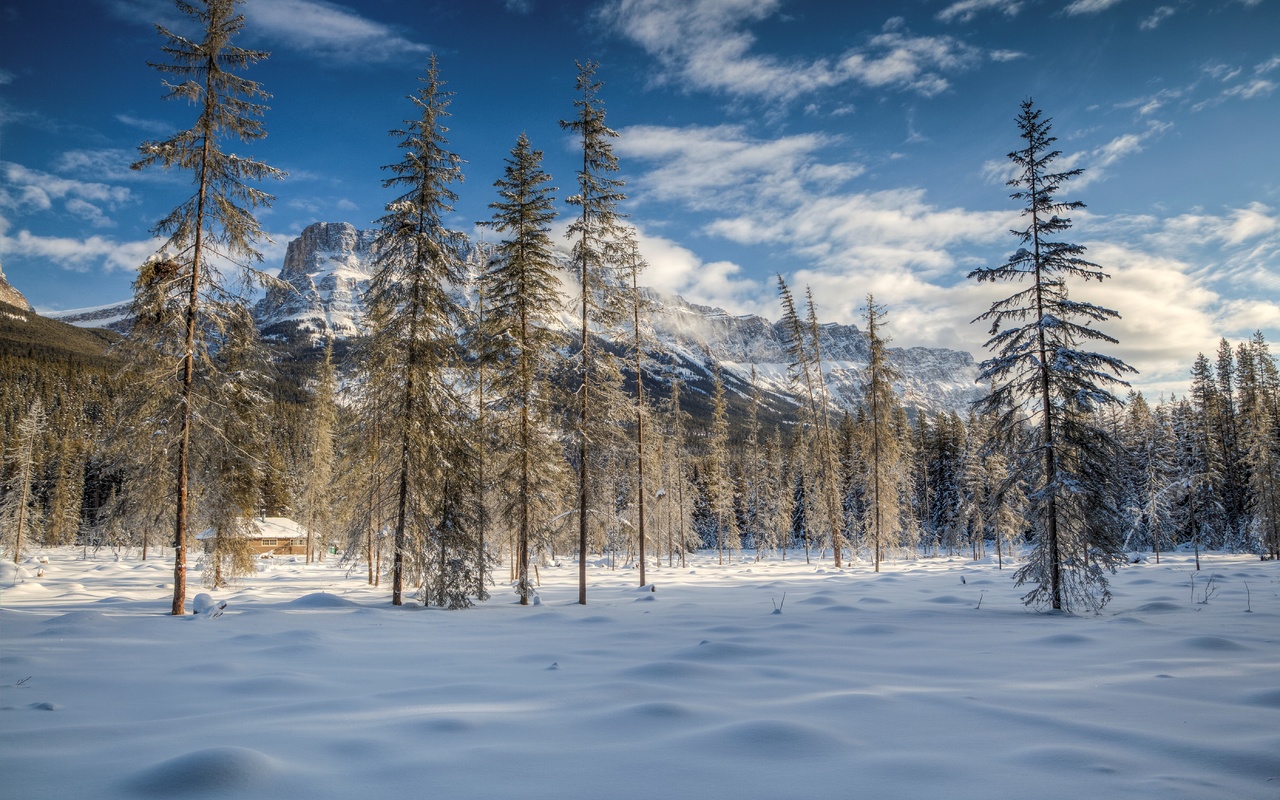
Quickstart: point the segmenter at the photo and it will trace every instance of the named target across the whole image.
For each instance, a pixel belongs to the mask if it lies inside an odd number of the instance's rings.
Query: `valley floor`
[[[1198,574],[1184,553],[1126,567],[1112,579],[1115,598],[1100,616],[1039,614],[1024,608],[1010,569],[955,557],[890,564],[878,575],[862,564],[842,570],[796,558],[717,565],[715,555],[698,554],[687,567],[650,569],[656,592],[637,588],[635,571],[591,567],[588,606],[576,605],[576,564],[541,569],[540,605],[521,608],[507,585],[478,608],[456,612],[389,605],[387,589],[373,589],[339,565],[280,558],[216,597],[229,603],[222,617],[167,617],[171,563],[59,549],[0,571],[0,772],[4,797],[25,798],[492,798],[984,798],[1280,798],[1280,564],[1251,556],[1210,555]]]

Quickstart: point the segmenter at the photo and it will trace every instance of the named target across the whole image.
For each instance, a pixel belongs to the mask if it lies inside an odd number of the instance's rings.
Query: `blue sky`
[[[1280,4],[1275,0],[917,0],[895,3],[782,0],[494,0],[420,1],[245,0],[242,45],[271,51],[272,57],[246,73],[273,94],[264,142],[226,145],[290,172],[261,221],[275,243],[263,243],[267,266],[279,266],[286,243],[315,220],[370,225],[389,198],[379,168],[399,158],[389,131],[412,111],[407,99],[433,52],[453,93],[450,145],[467,162],[453,223],[466,231],[486,217],[503,160],[523,130],[542,151],[562,197],[571,193],[576,155],[556,121],[571,116],[576,59],[596,59],[629,197],[624,209],[641,231],[650,285],[735,312],[778,316],[773,274],[781,272],[796,289],[812,286],[823,321],[858,322],[868,291],[889,308],[888,331],[897,345],[955,346],[981,357],[985,330],[969,323],[995,295],[963,277],[973,266],[1000,261],[1013,250],[1017,208],[1008,198],[1005,154],[1019,145],[1013,116],[1028,95],[1053,119],[1063,164],[1087,170],[1061,196],[1087,203],[1069,236],[1114,277],[1075,292],[1124,315],[1106,329],[1121,341],[1113,350],[1143,372],[1133,382],[1148,392],[1183,391],[1193,355],[1260,330],[1280,344]],[[0,0],[0,262],[8,279],[40,310],[75,308],[126,299],[135,267],[156,247],[147,231],[189,191],[189,175],[128,171],[138,143],[192,124],[191,108],[162,100],[161,76],[145,64],[162,58],[153,24],[183,25],[167,0]]]

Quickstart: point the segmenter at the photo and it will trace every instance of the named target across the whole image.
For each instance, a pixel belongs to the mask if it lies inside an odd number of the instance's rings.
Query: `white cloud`
[[[14,81],[16,76],[11,72],[4,69],[0,69],[0,86],[9,85]]]
[[[1121,2],[1121,0],[1073,0],[1064,10],[1067,15],[1073,16],[1083,14],[1093,14],[1102,12]]]
[[[1151,15],[1140,22],[1139,27],[1142,30],[1154,30],[1165,20],[1172,16],[1176,13],[1176,9],[1170,6],[1161,6],[1156,8]]]
[[[67,211],[80,218],[95,227],[114,227],[116,223],[103,213],[102,209],[95,205],[79,198],[72,198],[66,202],[65,207]]]
[[[742,276],[740,266],[728,261],[705,262],[690,250],[666,238],[649,233],[641,229],[638,238],[640,250],[649,266],[642,279],[647,286],[661,287],[662,291],[674,293],[693,303],[722,308],[736,314],[754,313],[772,317],[772,287]]]
[[[614,0],[601,11],[601,19],[655,57],[663,70],[655,79],[660,82],[682,81],[687,88],[723,92],[734,95],[789,100],[815,91],[852,82],[875,88],[912,91],[929,96],[945,90],[949,85],[943,74],[969,68],[979,63],[982,51],[950,36],[916,36],[907,31],[900,17],[894,18],[864,44],[836,57],[788,60],[754,51],[757,39],[747,28],[776,14],[782,4],[776,0]]]
[[[0,171],[10,188],[0,187],[0,208],[41,211],[52,209],[54,201],[76,200],[86,203],[102,204],[112,208],[131,200],[130,189],[96,182],[87,182],[64,178],[34,170],[13,162],[0,162]]]
[[[355,10],[323,0],[256,0],[241,7],[248,23],[246,32],[252,30],[253,35],[320,59],[331,59],[346,62],[386,62],[405,56],[423,54],[431,50],[427,45],[411,41],[389,26],[362,16]]]
[[[817,156],[837,143],[833,137],[821,134],[800,134],[772,140],[753,139],[742,125],[726,125],[706,127],[674,128],[658,126],[635,126],[625,129],[616,146],[620,155],[658,165],[634,181],[643,199],[680,202],[694,209],[722,208],[726,202],[741,203],[763,196],[786,202],[795,202],[814,191],[836,187],[862,174],[863,166],[854,162],[820,163]]]
[[[244,35],[251,41],[265,43],[268,50],[278,46],[301,52],[316,59],[349,63],[384,62],[430,51],[428,46],[408,39],[391,26],[367,18],[352,8],[325,0],[254,0],[238,7],[246,19]],[[171,0],[107,0],[106,5],[117,17],[141,25],[162,24],[179,34],[190,27],[190,18],[177,12]]]
[[[95,235],[84,239],[35,235],[26,230],[20,230],[14,237],[0,232],[0,250],[12,255],[43,259],[58,266],[76,271],[83,272],[100,265],[107,271],[136,269],[159,248],[161,241],[157,239],[120,242],[110,238]]]
[[[136,151],[123,148],[104,148],[102,149],[82,149],[66,151],[60,154],[53,163],[53,168],[58,172],[65,174],[90,174],[100,178],[113,181],[138,180],[150,178],[157,179],[163,176],[167,179],[169,174],[162,170],[136,171],[129,168],[138,158]]]
[[[936,14],[935,18],[944,23],[958,22],[965,23],[971,21],[978,13],[986,11],[993,11],[1002,13],[1008,17],[1016,16],[1020,11],[1022,4],[1021,0],[958,0]]]
[[[118,122],[127,126],[152,135],[163,136],[173,133],[175,129],[173,125],[164,121],[139,117],[125,113],[120,113],[115,117]]]

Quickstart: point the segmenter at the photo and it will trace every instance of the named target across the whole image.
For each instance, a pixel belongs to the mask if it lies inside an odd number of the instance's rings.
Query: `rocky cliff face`
[[[8,282],[4,275],[2,266],[0,266],[0,301],[30,312],[33,308],[24,296]]]
[[[289,243],[279,277],[287,286],[270,290],[254,311],[260,326],[268,334],[286,327],[295,327],[298,332],[320,337],[331,335],[344,338],[356,335],[361,331],[361,296],[370,279],[374,254],[374,231],[360,231],[346,222],[316,223],[306,228],[298,238]]]
[[[655,335],[667,351],[690,364],[709,365],[713,359],[742,384],[748,384],[754,366],[758,385],[775,394],[788,394],[787,334],[782,323],[752,315],[734,316],[719,309],[691,304],[678,297],[656,295],[651,321]],[[970,353],[952,350],[916,347],[912,348],[890,348],[890,357],[903,376],[895,386],[906,407],[933,411],[964,411],[981,393],[976,383],[977,367]],[[832,402],[842,409],[854,411],[860,403],[869,356],[867,336],[855,326],[831,323],[820,326],[819,340],[823,358],[823,369]]]
[[[289,245],[279,277],[287,286],[269,291],[254,312],[263,334],[289,340],[304,337],[313,344],[330,334],[343,339],[363,334],[362,295],[373,272],[374,234],[342,223],[314,223]],[[652,308],[648,321],[651,337],[659,343],[667,365],[684,376],[694,393],[708,392],[712,364],[718,361],[731,393],[747,396],[753,366],[758,384],[769,396],[776,410],[790,403],[785,333],[782,324],[754,315],[735,316],[717,308],[691,304],[679,297],[649,291]],[[960,351],[917,347],[891,348],[890,355],[903,376],[896,387],[908,408],[963,412],[981,392],[976,385],[977,368],[971,355]],[[824,372],[832,402],[840,408],[855,411],[860,401],[869,353],[866,335],[854,325],[826,324],[820,330]],[[81,326],[103,326],[127,312],[128,304],[60,313],[57,317]],[[484,255],[478,246],[466,254],[466,273],[473,279],[480,274]],[[572,338],[571,315],[565,315],[564,333]]]
[[[346,223],[317,223],[305,229],[300,237],[289,244],[280,277],[290,288],[270,292],[255,312],[265,333],[287,334],[294,325],[298,334],[319,338],[328,333],[345,338],[362,332],[361,294],[372,272],[373,232],[358,230]],[[649,319],[652,335],[696,387],[708,375],[711,362],[718,361],[733,391],[746,392],[753,365],[761,388],[776,395],[788,394],[786,338],[782,325],[754,315],[734,316],[720,309],[691,304],[676,296],[650,292],[653,310]],[[963,410],[977,395],[975,363],[968,353],[944,349],[910,348],[890,350],[892,357],[904,376],[897,386],[907,406],[931,410]],[[820,336],[828,387],[833,402],[844,409],[855,409],[860,399],[869,350],[865,334],[853,325],[823,324]],[[467,253],[469,275],[479,275],[480,252]]]

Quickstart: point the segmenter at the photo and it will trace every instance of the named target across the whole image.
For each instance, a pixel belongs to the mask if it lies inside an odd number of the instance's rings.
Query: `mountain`
[[[26,359],[37,365],[52,363],[80,363],[101,364],[110,363],[111,357],[108,352],[109,346],[120,338],[116,333],[100,330],[87,330],[42,316],[29,309],[0,300],[0,356]]]
[[[733,405],[740,407],[750,392],[750,376],[754,365],[758,384],[766,397],[766,418],[785,419],[794,405],[787,378],[786,336],[782,324],[754,315],[731,315],[724,310],[690,303],[679,297],[648,290],[650,336],[660,344],[662,371],[679,373],[692,390],[688,398],[693,410],[707,402],[713,363],[719,362]],[[292,353],[309,351],[329,333],[341,342],[362,333],[362,296],[374,268],[374,231],[362,231],[345,222],[320,222],[308,227],[289,244],[279,276],[284,285],[270,290],[255,307],[255,317],[264,335]],[[896,386],[905,405],[912,410],[964,412],[982,392],[976,384],[977,368],[971,354],[946,348],[890,348],[890,357],[904,376]],[[859,403],[869,351],[866,335],[855,326],[831,323],[820,326],[820,341],[831,402],[841,409],[854,411]],[[118,325],[128,309],[128,303],[57,313],[57,318],[83,326]],[[468,274],[476,276],[484,259],[484,247],[478,244],[465,254]],[[571,314],[562,323],[565,336],[573,338]],[[663,381],[654,381],[654,389],[663,396]]]
[[[288,335],[295,332],[321,337],[328,334],[347,339],[360,333],[361,297],[371,275],[374,252],[375,231],[362,231],[345,222],[329,223],[320,222],[308,226],[299,237],[288,244],[283,265],[278,277],[285,285],[270,289],[254,311],[264,335]]]
[[[123,333],[129,328],[131,300],[116,303],[86,308],[47,312],[43,316],[80,328],[101,328]]]
[[[0,301],[14,307],[29,311],[33,310],[32,306],[21,293],[8,282],[4,275],[2,266],[0,266]]]
[[[372,273],[373,231],[361,231],[346,223],[315,223],[289,244],[280,277],[288,287],[271,291],[254,311],[264,333],[287,337],[299,334],[318,339],[328,331],[345,338],[361,331],[360,295]],[[696,392],[708,390],[711,362],[718,359],[730,390],[742,396],[749,394],[751,369],[754,364],[761,389],[774,396],[772,405],[780,412],[779,399],[788,397],[786,337],[782,324],[754,315],[733,316],[721,309],[692,304],[677,296],[649,291],[651,333],[667,354],[667,368],[680,371]],[[971,354],[946,348],[891,348],[889,354],[904,376],[897,386],[905,405],[914,409],[963,412],[981,393],[976,384],[977,369]],[[853,411],[858,405],[869,352],[866,335],[853,325],[832,324],[821,325],[820,340],[829,390],[836,406]],[[476,275],[485,253],[479,245],[466,254],[470,274]],[[571,324],[566,324],[566,333],[572,335]]]

